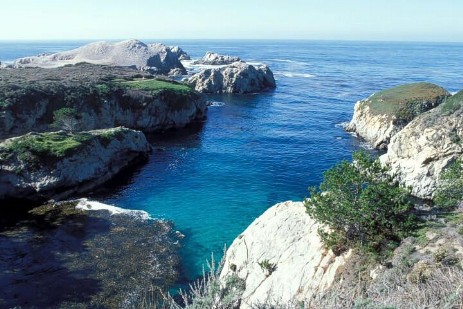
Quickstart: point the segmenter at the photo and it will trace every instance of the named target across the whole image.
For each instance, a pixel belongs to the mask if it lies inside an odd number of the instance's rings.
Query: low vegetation
[[[17,155],[18,158],[24,162],[31,163],[48,158],[60,158],[70,154],[71,152],[75,152],[81,145],[91,139],[92,135],[87,133],[71,134],[63,132],[52,132],[48,133],[29,134],[6,141],[0,147],[0,158],[6,159],[13,155]]]
[[[462,160],[457,160],[449,165],[447,169],[444,170],[440,178],[436,192],[434,200],[435,205],[439,208],[445,210],[452,210],[456,208],[463,200],[463,164]]]
[[[463,104],[463,91],[461,91],[446,99],[441,105],[440,110],[442,114],[446,115],[451,114],[460,109]]]
[[[380,115],[389,115],[395,117],[397,121],[401,121],[408,122],[420,114],[430,109],[435,103],[439,103],[450,95],[446,90],[436,85],[429,83],[414,83],[403,85],[377,92],[362,103],[369,106],[371,114]]]
[[[387,174],[387,170],[376,161],[363,152],[356,152],[353,156],[353,163],[343,161],[324,173],[324,179],[319,188],[310,188],[311,198],[306,201],[307,212],[312,217],[329,228],[329,231],[321,230],[319,232],[322,239],[326,245],[337,253],[353,247],[372,252],[380,257],[388,255],[416,226],[416,219],[412,212],[413,206],[409,198],[409,191],[401,187]]]
[[[193,92],[193,89],[189,86],[185,84],[173,81],[169,81],[156,79],[136,79],[129,81],[123,81],[119,84],[130,89],[134,89],[138,90],[149,91],[153,93],[157,93],[164,90],[180,93],[187,94]]]

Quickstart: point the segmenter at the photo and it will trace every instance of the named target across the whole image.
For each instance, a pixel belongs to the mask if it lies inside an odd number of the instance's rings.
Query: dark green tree
[[[73,133],[79,129],[80,123],[80,115],[75,108],[65,107],[54,111],[53,118],[54,122],[52,124],[53,127],[61,129],[68,132]]]
[[[353,162],[342,161],[324,173],[324,179],[319,188],[313,187],[309,189],[311,197],[305,203],[308,214],[319,222],[329,227],[329,231],[319,230],[320,235],[327,246],[336,252],[340,252],[351,247],[360,247],[379,253],[385,252],[392,245],[397,243],[415,227],[415,216],[411,214],[413,206],[409,198],[409,191],[399,186],[388,173],[387,169],[364,152],[355,152],[353,156]]]
[[[452,210],[458,206],[463,200],[463,164],[462,160],[457,160],[449,165],[442,173],[439,180],[436,192],[434,199],[435,206],[442,209],[447,210]]]

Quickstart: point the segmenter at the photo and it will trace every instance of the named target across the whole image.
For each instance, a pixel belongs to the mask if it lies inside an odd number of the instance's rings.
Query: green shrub
[[[451,210],[457,207],[463,199],[463,169],[462,160],[457,160],[449,165],[442,173],[439,181],[434,199],[434,203],[436,207],[446,210]]]
[[[79,118],[80,120],[80,115],[75,108],[64,107],[53,112],[54,117],[53,115],[54,122],[52,123],[52,127],[58,128],[69,132],[75,132],[78,128],[80,123]]]
[[[381,166],[379,162],[374,160],[364,152],[356,152],[353,156],[353,163],[343,161],[324,173],[324,179],[319,188],[310,188],[311,198],[305,204],[309,215],[321,223],[326,225],[330,228],[330,232],[320,231],[321,238],[329,248],[339,252],[350,247],[356,247],[369,250],[376,254],[387,254],[397,243],[411,232],[416,226],[415,216],[410,213],[413,207],[409,199],[409,191],[399,187],[387,173],[387,169]]]

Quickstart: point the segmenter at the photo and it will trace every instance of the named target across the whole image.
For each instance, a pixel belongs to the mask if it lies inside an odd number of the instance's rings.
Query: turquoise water
[[[147,210],[152,216],[173,220],[176,228],[186,235],[182,254],[186,279],[191,279],[200,274],[203,264],[212,252],[220,256],[224,245],[228,245],[260,214],[275,203],[287,200],[300,200],[307,196],[307,187],[319,184],[323,171],[341,159],[349,159],[352,152],[363,145],[340,128],[338,124],[350,120],[355,102],[379,90],[399,84],[418,81],[434,82],[452,91],[463,89],[463,44],[284,41],[177,41],[165,43],[179,45],[196,59],[209,51],[239,56],[246,61],[267,63],[275,74],[278,86],[276,90],[262,94],[237,96],[227,95],[210,97],[216,104],[208,109],[206,121],[186,130],[149,137],[155,149],[148,162],[133,174],[127,183],[118,187],[101,201],[122,207]],[[32,54],[78,46],[81,42],[42,43],[37,47],[34,42],[13,47],[11,42],[0,42],[0,60],[14,59],[16,54]],[[5,50],[14,50],[7,55],[1,52]]]

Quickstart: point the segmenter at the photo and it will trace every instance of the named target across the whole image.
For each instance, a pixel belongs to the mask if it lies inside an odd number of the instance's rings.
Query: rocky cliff
[[[30,133],[26,135],[5,140],[0,145],[0,199],[24,199],[34,201],[42,201],[51,198],[60,198],[88,191],[108,180],[138,158],[147,154],[152,149],[143,133],[125,128],[110,129],[81,132],[77,134],[70,134],[62,131],[47,133]]]
[[[174,52],[168,47],[160,43],[150,44],[146,44],[137,40],[128,40],[114,43],[110,42],[94,42],[69,51],[66,51],[48,55],[42,55],[22,58],[15,60],[14,67],[32,67],[53,68],[83,62],[105,65],[118,66],[133,66],[140,70],[149,71],[154,73],[167,74],[172,70],[179,70],[185,74],[186,72],[178,57],[178,49]]]
[[[441,172],[449,163],[463,155],[463,90],[448,99],[437,108],[423,114],[415,119],[396,135],[391,140],[386,154],[380,157],[382,163],[390,166],[392,171],[403,185],[410,186],[414,195],[426,199],[432,198]]]
[[[245,281],[245,290],[241,297],[241,308],[253,308],[258,304],[284,305],[308,299],[330,287],[335,280],[336,273],[341,270],[345,262],[350,256],[350,252],[336,257],[332,252],[325,249],[318,235],[319,225],[306,214],[305,208],[302,202],[285,202],[273,206],[253,222],[243,233],[238,236],[227,251],[221,277],[224,278],[235,275]]]
[[[363,138],[375,148],[380,149],[386,148],[391,138],[400,131],[403,127],[417,116],[426,111],[435,107],[444,101],[450,94],[444,89],[436,85],[428,83],[413,83],[384,90],[374,94],[368,98],[360,101],[355,104],[353,117],[350,123],[346,127],[347,131],[355,132],[359,136]]]
[[[182,127],[204,116],[206,107],[206,99],[188,86],[174,81],[155,79],[152,75],[141,73],[133,69],[85,64],[52,69],[34,68],[0,70],[0,139],[24,134],[33,131],[43,132],[57,129],[50,126],[53,122],[55,111],[64,108],[71,108],[77,111],[79,130],[89,130],[119,126],[150,132]]]
[[[211,94],[226,93],[238,93],[242,94],[259,92],[275,88],[276,86],[275,80],[272,71],[265,65],[256,67],[252,65],[241,62],[235,62],[226,66],[206,69],[190,77],[187,82],[198,92]]]

